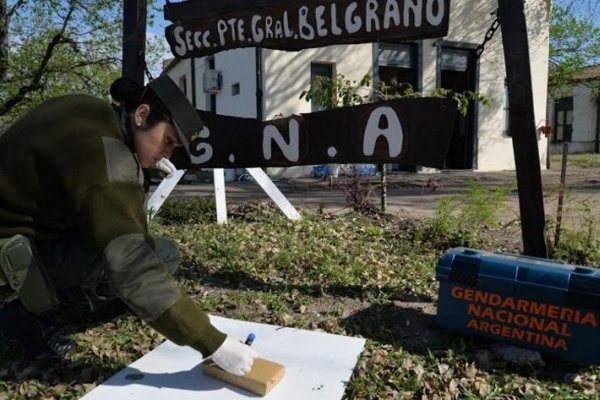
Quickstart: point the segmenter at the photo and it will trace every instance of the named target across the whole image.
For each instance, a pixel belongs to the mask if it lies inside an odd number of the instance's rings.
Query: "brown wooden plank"
[[[204,374],[247,390],[258,395],[263,396],[267,394],[281,381],[285,374],[287,368],[283,365],[263,358],[257,358],[253,363],[251,371],[242,376],[237,376],[229,373],[223,370],[210,359],[206,359],[202,364],[202,370]]]
[[[448,29],[450,6],[450,0],[424,0],[417,2],[409,0],[335,0],[300,0],[222,1],[193,0],[177,3],[168,3],[164,8],[165,18],[175,22],[166,28],[165,33],[173,54],[180,58],[199,57],[234,48],[257,47],[285,50],[295,50],[339,44],[364,43],[389,38],[410,40],[446,36]]]
[[[201,136],[190,144],[194,164],[204,167],[213,168],[286,166],[331,163],[371,163],[396,162],[442,168],[446,156],[456,113],[456,101],[444,98],[419,98],[386,101],[295,116],[265,122],[254,119],[230,117],[204,111],[198,111],[206,127]],[[297,139],[294,140],[293,132],[297,132]]]
[[[530,62],[527,31],[523,0],[499,0],[499,9],[506,69],[509,103],[510,132],[513,142],[519,198],[524,253],[532,256],[547,257],[547,250],[544,237],[545,231],[545,219],[538,142],[534,113]]]

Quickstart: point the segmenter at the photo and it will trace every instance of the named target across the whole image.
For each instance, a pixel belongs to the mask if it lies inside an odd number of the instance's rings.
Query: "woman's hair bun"
[[[123,77],[120,77],[113,82],[110,87],[110,94],[113,100],[121,104],[128,104],[134,101],[139,101],[142,92],[144,88],[140,85],[131,79]]]

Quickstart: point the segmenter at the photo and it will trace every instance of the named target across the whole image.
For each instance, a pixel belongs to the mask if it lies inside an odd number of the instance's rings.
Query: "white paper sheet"
[[[337,400],[341,398],[365,343],[363,339],[241,321],[211,316],[212,323],[219,329],[228,334],[244,338],[251,332],[257,334],[253,346],[262,357],[285,365],[287,369],[283,380],[263,399],[300,400]],[[121,399],[134,400],[161,400],[165,399],[188,400],[226,400],[254,398],[261,397],[204,375],[200,368],[201,354],[187,347],[181,347],[167,341],[84,396],[83,400],[117,400]]]

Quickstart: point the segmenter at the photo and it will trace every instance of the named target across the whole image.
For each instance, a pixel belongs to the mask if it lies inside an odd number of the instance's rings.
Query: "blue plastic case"
[[[540,258],[500,253],[493,253],[464,248],[454,248],[438,259],[436,275],[440,283],[437,316],[438,324],[452,331],[482,336],[555,354],[565,359],[581,363],[600,363],[600,331],[598,327],[600,303],[600,269],[563,264]]]

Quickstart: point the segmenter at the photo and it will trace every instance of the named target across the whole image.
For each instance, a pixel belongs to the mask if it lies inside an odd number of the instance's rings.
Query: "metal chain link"
[[[145,60],[144,61],[144,71],[146,76],[148,80],[148,81],[152,81],[154,79],[151,73],[148,68],[148,66]]]
[[[492,39],[496,31],[499,28],[500,24],[500,20],[499,11],[497,8],[495,11],[490,14],[492,15],[496,15],[495,19],[486,33],[485,37],[482,43],[477,47],[476,52],[476,56],[479,58],[483,52],[485,48],[486,43]]]

